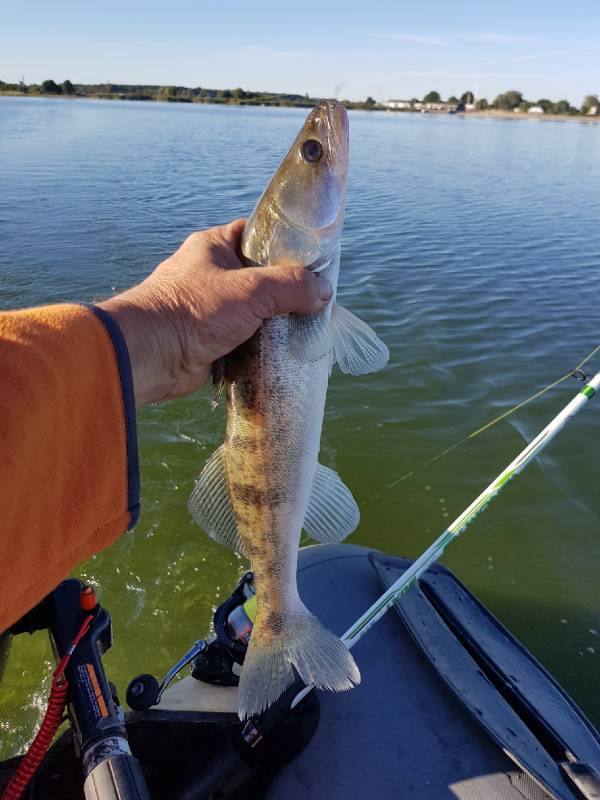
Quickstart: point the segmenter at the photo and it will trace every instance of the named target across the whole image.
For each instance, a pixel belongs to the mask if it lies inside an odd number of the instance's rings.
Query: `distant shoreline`
[[[552,114],[548,113],[540,114],[531,114],[527,112],[515,112],[491,109],[478,111],[458,112],[452,115],[470,118],[483,118],[521,120],[525,119],[531,121],[571,121],[587,123],[600,123],[600,115],[587,116],[579,114],[575,115],[565,114]],[[429,113],[444,113],[442,112],[426,112]]]
[[[210,98],[195,98],[191,100],[170,99],[157,97],[132,98],[128,97],[109,97],[98,95],[31,93],[0,90],[0,97],[16,97],[29,99],[72,100],[96,100],[120,102],[127,100],[140,103],[188,104],[236,107],[253,107],[310,108],[319,101],[312,98],[308,101],[299,102],[287,101],[281,102],[271,99],[267,102],[236,102],[222,101]],[[479,119],[483,118],[511,120],[546,121],[570,121],[596,124],[600,123],[600,115],[564,114],[531,114],[527,112],[518,112],[495,109],[449,112],[445,111],[429,110],[423,113],[415,110],[385,108],[378,105],[371,106],[358,102],[345,102],[344,105],[351,110],[377,111],[392,114],[400,114],[428,116],[456,116],[462,118]]]

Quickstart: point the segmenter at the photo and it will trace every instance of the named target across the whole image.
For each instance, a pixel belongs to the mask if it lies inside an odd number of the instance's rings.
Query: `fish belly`
[[[329,372],[328,358],[305,364],[291,356],[288,347],[288,316],[281,316],[268,321],[228,366],[228,420],[225,447],[225,459],[229,492],[239,531],[254,570],[258,605],[264,618],[267,611],[274,617],[297,608],[296,565],[300,536],[317,466],[321,430]]]
[[[257,714],[274,702],[299,675],[304,684],[335,691],[347,690],[360,681],[360,674],[348,650],[339,638],[325,628],[303,605],[298,595],[296,581],[297,555],[301,532],[317,468],[320,437],[329,372],[329,360],[326,356],[313,362],[303,362],[290,355],[288,343],[288,317],[277,317],[263,325],[256,336],[229,358],[227,363],[228,413],[225,459],[228,489],[239,533],[254,571],[257,600],[257,612],[238,687],[238,711],[242,719]]]

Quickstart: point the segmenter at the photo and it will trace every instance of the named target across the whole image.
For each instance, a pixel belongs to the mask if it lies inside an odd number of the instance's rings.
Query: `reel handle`
[[[156,678],[149,674],[140,674],[129,683],[126,693],[126,701],[131,708],[137,711],[147,711],[150,707],[158,704],[163,693],[176,675],[196,657],[206,649],[208,644],[203,640],[198,640],[192,646],[167,673],[160,684]]]

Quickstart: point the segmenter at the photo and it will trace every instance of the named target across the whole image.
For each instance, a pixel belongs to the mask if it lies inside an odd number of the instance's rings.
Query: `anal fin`
[[[319,464],[316,471],[309,503],[304,520],[303,527],[310,537],[322,543],[333,543],[340,542],[357,528],[360,518],[360,513],[357,505],[351,493],[334,470]]]

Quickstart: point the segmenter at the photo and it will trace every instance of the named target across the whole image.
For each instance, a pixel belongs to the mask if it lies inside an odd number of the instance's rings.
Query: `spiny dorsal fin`
[[[211,405],[213,409],[218,406],[225,383],[225,358],[220,358],[213,362],[211,371],[212,375],[212,393],[213,395]]]

